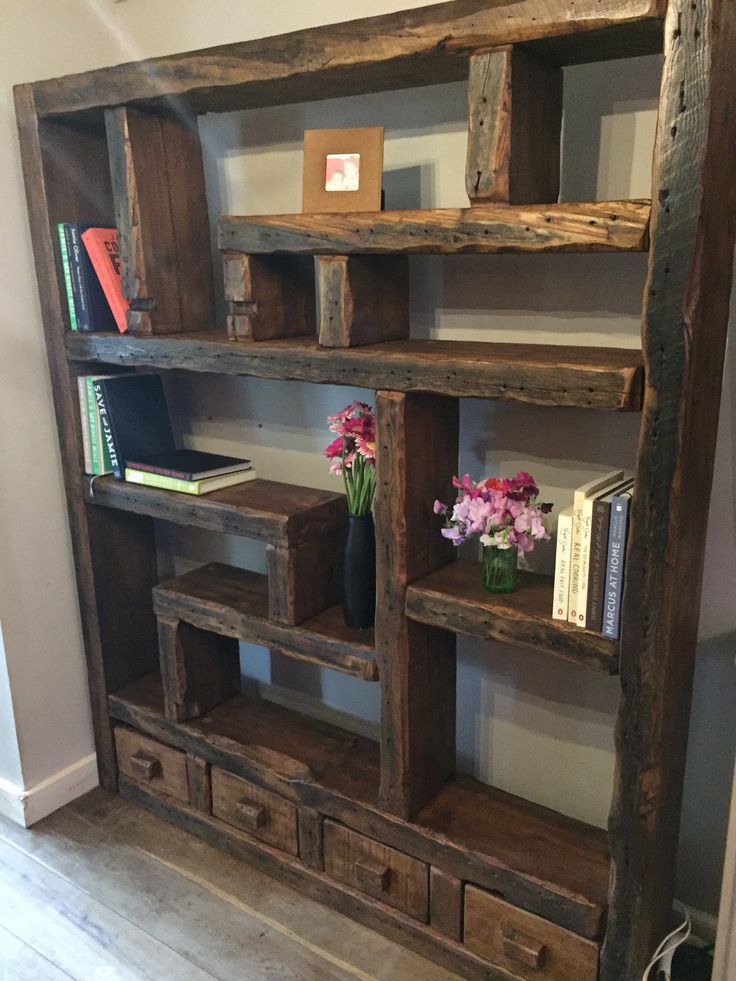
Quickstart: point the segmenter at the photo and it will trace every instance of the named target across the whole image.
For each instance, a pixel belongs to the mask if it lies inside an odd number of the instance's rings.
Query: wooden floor
[[[357,978],[397,981],[447,981],[457,977],[363,927],[110,794],[96,790],[27,831],[0,817],[0,981],[55,981],[66,978],[95,981],[136,978],[175,981],[215,978],[242,981],[297,979],[327,981]]]

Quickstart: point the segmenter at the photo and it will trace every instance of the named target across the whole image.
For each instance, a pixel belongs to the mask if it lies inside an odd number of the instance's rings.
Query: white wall
[[[35,780],[89,750],[89,731],[65,520],[15,143],[8,138],[1,149],[9,206],[0,267],[12,316],[1,326],[2,366],[16,382],[13,397],[1,387],[3,418],[13,421],[0,438],[0,488],[3,492],[0,612],[20,729]],[[617,682],[523,652],[462,640],[460,647],[458,718],[459,765],[489,782],[595,823],[604,824],[610,797]],[[302,130],[313,126],[386,125],[386,186],[389,207],[465,205],[463,174],[466,118],[464,85],[458,84],[202,119],[211,214],[299,210]],[[413,329],[418,336],[637,346],[645,262],[642,256],[422,257],[413,262],[412,295]],[[264,5],[164,0],[23,3],[5,0],[0,13],[0,34],[10,51],[1,69],[8,84],[114,62],[270,34],[314,24],[426,4],[380,0],[295,2]],[[730,360],[711,525],[679,886],[683,899],[711,912],[716,909],[733,751],[732,729],[734,612],[732,584],[735,544],[732,456],[734,358]],[[169,385],[172,406],[189,444],[227,451],[247,449],[263,476],[334,488],[319,452],[325,441],[324,416],[354,396],[350,391],[297,384],[181,375]],[[658,58],[567,70],[563,198],[648,196],[657,91]],[[477,474],[526,466],[537,475],[547,497],[563,508],[574,485],[611,467],[634,462],[637,418],[469,401],[463,404],[461,468]],[[298,688],[321,701],[375,722],[379,714],[376,688],[306,666],[294,666],[250,647],[244,653],[244,669],[254,679]],[[263,568],[262,548],[240,541],[162,527],[159,536],[162,574],[213,557]],[[28,468],[31,447],[41,469],[33,483],[17,479]],[[533,558],[548,568],[550,547]],[[34,395],[19,405],[17,390]],[[41,616],[35,600],[45,590]]]

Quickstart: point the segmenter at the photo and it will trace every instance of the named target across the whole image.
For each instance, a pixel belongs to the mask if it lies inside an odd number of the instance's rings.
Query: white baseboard
[[[0,814],[25,827],[28,827],[99,785],[96,755],[91,754],[27,790],[0,779]]]

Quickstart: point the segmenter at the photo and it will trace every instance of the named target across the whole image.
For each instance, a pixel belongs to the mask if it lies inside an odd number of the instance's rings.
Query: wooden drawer
[[[119,727],[114,730],[119,769],[128,778],[188,803],[188,785],[185,753],[163,745],[150,738],[129,729]]]
[[[265,842],[293,855],[298,855],[297,810],[294,805],[275,794],[245,780],[217,768],[212,767],[212,811],[213,815]]]
[[[598,970],[598,945],[593,941],[581,937],[535,915],[512,906],[503,900],[469,884],[465,889],[465,910],[464,941],[469,950],[497,966],[509,970],[516,979],[549,979],[553,981],[596,981]]]
[[[423,922],[428,922],[428,879],[429,867],[424,863],[333,822],[324,820],[324,869],[330,876],[394,907]]]

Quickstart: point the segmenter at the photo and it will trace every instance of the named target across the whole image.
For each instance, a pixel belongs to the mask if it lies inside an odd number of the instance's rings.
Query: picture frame
[[[383,126],[326,130],[305,130],[302,208],[303,213],[334,213],[356,211],[381,211],[384,134]]]

